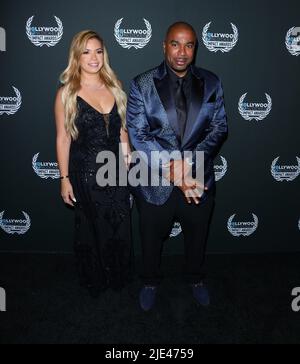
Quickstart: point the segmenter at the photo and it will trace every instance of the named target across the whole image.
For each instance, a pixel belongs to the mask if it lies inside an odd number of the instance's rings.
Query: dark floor
[[[155,309],[149,313],[140,312],[137,299],[139,287],[138,279],[120,293],[109,291],[98,299],[93,299],[78,285],[74,265],[74,256],[67,255],[0,254],[0,287],[6,288],[7,300],[7,313],[0,312],[0,343],[92,343],[183,344],[218,343],[300,343],[300,313],[293,312],[291,308],[292,297],[291,292],[293,288],[300,286],[300,254],[264,255],[210,255],[207,259],[207,268],[209,275],[207,282],[211,295],[212,304],[207,308],[198,307],[194,301],[180,274],[182,263],[181,257],[164,257],[163,268],[166,278],[159,291],[159,296]]]

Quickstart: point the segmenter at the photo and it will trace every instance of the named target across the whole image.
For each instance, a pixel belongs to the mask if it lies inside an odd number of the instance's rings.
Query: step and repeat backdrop
[[[55,152],[55,129],[53,106],[59,75],[66,67],[71,39],[78,31],[92,29],[100,33],[106,42],[112,65],[127,91],[131,79],[138,74],[159,64],[163,59],[162,44],[167,27],[175,21],[182,20],[189,22],[195,27],[199,38],[197,65],[217,73],[223,82],[229,126],[229,138],[215,161],[215,170],[218,188],[215,211],[211,226],[208,252],[238,253],[300,251],[300,118],[299,106],[300,86],[300,1],[225,1],[202,2],[198,0],[173,1],[143,0],[101,2],[96,0],[42,1],[29,0],[25,2],[2,2],[0,6],[0,148],[1,170],[0,213],[0,251],[56,251],[71,252],[73,240],[73,211],[65,206],[60,197],[60,184]],[[176,221],[165,247],[165,253],[172,254],[183,251],[181,227]],[[133,207],[133,235],[135,248],[139,253],[138,214]]]

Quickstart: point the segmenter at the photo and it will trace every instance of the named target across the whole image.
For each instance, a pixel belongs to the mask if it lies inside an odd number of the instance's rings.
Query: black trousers
[[[206,245],[209,225],[214,205],[214,196],[210,196],[203,202],[198,205],[194,203],[188,204],[182,192],[176,186],[168,200],[164,205],[159,206],[148,203],[141,198],[137,198],[136,201],[140,219],[140,231],[142,243],[143,266],[142,279],[145,285],[155,286],[159,284],[162,278],[160,271],[160,265],[163,242],[167,239],[175,220],[180,223],[183,231],[185,247],[185,273],[187,282],[191,284],[200,282],[204,277],[203,266],[205,258]]]

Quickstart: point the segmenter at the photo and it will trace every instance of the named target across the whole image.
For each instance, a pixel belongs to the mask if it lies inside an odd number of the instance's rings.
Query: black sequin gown
[[[79,136],[77,140],[72,141],[70,151],[69,174],[75,197],[77,201],[75,205],[75,251],[81,284],[89,289],[91,295],[98,296],[100,292],[109,287],[117,289],[122,288],[131,276],[132,251],[131,238],[130,209],[130,195],[128,187],[115,186],[100,187],[96,180],[96,173],[101,165],[96,163],[96,157],[100,151],[112,151],[116,156],[118,167],[121,120],[115,104],[110,114],[104,115],[96,110],[84,100],[78,96],[78,114],[75,122],[79,132]]]

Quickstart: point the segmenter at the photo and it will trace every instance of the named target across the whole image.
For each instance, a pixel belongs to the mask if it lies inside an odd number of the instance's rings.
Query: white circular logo
[[[228,220],[227,225],[228,230],[233,236],[237,237],[242,236],[246,237],[251,235],[257,230],[259,221],[257,216],[254,214],[252,214],[253,220],[252,222],[235,222],[234,219],[236,215],[237,214],[233,214]]]
[[[175,222],[172,230],[170,234],[170,238],[172,238],[176,237],[181,234],[182,230],[182,228],[179,222]]]
[[[32,166],[34,171],[40,178],[45,179],[50,179],[48,178],[54,179],[58,179],[60,176],[60,172],[58,168],[58,163],[54,162],[38,162],[39,153],[38,153],[34,155],[32,162]]]
[[[213,33],[209,32],[209,28],[210,28],[212,22],[209,22],[209,23],[205,25],[203,29],[202,36],[203,42],[207,49],[212,52],[216,52],[219,51],[223,53],[228,52],[233,49],[236,45],[238,41],[239,33],[238,34],[238,29],[232,22],[231,25],[233,32],[233,34],[221,33]]]
[[[4,96],[0,96],[0,115],[6,114],[9,115],[15,114],[20,108],[22,103],[22,98],[20,92],[15,86],[12,87],[15,93],[15,96],[7,96],[9,97]]]
[[[120,18],[115,24],[114,33],[116,40],[123,48],[128,49],[134,48],[137,49],[141,49],[145,47],[150,41],[152,36],[152,29],[151,25],[149,21],[143,18],[146,28],[147,29],[127,29],[121,28],[122,23],[124,18]]]
[[[40,47],[44,46],[51,47],[55,46],[61,39],[63,35],[63,26],[62,22],[58,17],[54,16],[56,21],[57,25],[56,27],[40,27],[32,26],[32,21],[33,23],[34,15],[27,20],[26,26],[26,33],[29,39],[35,46]]]
[[[300,174],[300,158],[296,157],[297,161],[297,165],[279,165],[277,164],[279,160],[280,157],[276,157],[272,163],[271,168],[271,173],[273,177],[275,180],[280,182],[285,181],[290,181],[288,182],[295,180]]]
[[[260,121],[266,118],[269,114],[272,109],[272,100],[270,96],[266,92],[265,95],[267,99],[267,103],[250,102],[245,102],[245,99],[248,93],[244,93],[239,100],[238,107],[239,112],[244,119],[249,121],[253,120]]]
[[[300,27],[292,27],[287,31],[285,42],[287,50],[289,51],[291,55],[298,56],[300,53]]]
[[[215,178],[216,182],[221,180],[225,175],[227,173],[228,167],[228,166],[227,162],[225,158],[221,156],[220,159],[221,157],[222,164],[220,165],[215,164],[214,167],[215,174]]]
[[[22,211],[23,214],[25,219],[5,219],[3,218],[5,211],[4,211],[0,213],[0,227],[8,234],[15,234],[22,235],[24,234],[30,229],[31,225],[31,221],[29,216],[26,212]]]

